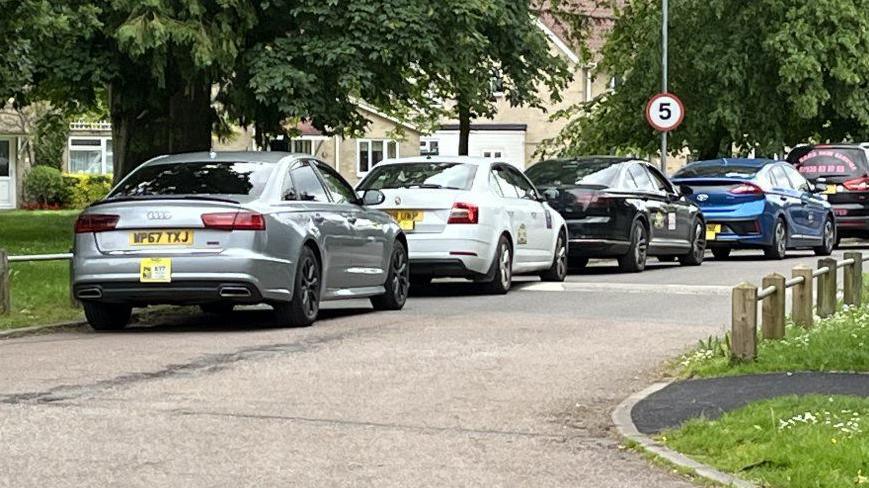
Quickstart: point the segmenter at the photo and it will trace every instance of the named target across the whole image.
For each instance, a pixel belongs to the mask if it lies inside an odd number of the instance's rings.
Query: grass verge
[[[825,488],[869,485],[869,399],[840,396],[792,396],[756,403],[726,414],[714,421],[700,419],[687,422],[680,429],[664,433],[659,440],[668,446],[697,460],[744,478],[759,482],[762,486],[799,488],[804,487]]]
[[[674,374],[679,377],[711,377],[773,372],[810,371],[869,372],[869,307],[845,308],[832,317],[816,321],[815,327],[806,330],[791,323],[787,326],[785,339],[779,341],[759,340],[757,361],[731,363],[729,339],[712,338],[703,341],[693,350],[679,357],[674,363]]]
[[[12,263],[11,268],[11,314],[0,317],[0,330],[74,320],[82,318],[82,312],[69,304],[69,275],[67,262],[37,262],[33,263]],[[11,211],[0,213],[0,246],[11,255],[62,253],[68,252],[72,245],[73,237],[73,225],[78,211]]]

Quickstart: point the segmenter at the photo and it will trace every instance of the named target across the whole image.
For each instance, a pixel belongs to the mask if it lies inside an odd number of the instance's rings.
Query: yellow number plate
[[[424,218],[424,211],[389,211],[390,215],[399,223],[399,227],[403,230],[414,230],[416,222],[421,222]]]
[[[708,224],[706,227],[706,240],[715,240],[722,229],[722,226],[719,224]]]
[[[826,194],[837,194],[838,188],[838,186],[834,184],[828,184],[824,192]]]
[[[191,230],[160,230],[158,231],[137,231],[129,233],[129,242],[131,246],[191,246],[194,242],[194,232]]]
[[[147,258],[140,261],[140,282],[145,283],[171,283],[171,272],[172,264],[171,259],[165,258]]]

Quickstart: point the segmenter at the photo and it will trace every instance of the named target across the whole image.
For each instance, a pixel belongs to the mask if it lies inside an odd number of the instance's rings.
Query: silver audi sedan
[[[360,197],[333,168],[309,156],[272,152],[211,152],[158,157],[146,162],[121,181],[105,199],[85,209],[76,221],[73,268],[73,291],[82,304],[88,321],[95,330],[118,330],[128,325],[132,308],[159,304],[198,305],[207,313],[225,314],[238,304],[270,304],[280,324],[305,327],[316,321],[321,301],[369,297],[376,310],[398,310],[404,307],[410,286],[406,236],[388,214],[365,207],[382,203],[385,196],[379,191],[367,191]]]

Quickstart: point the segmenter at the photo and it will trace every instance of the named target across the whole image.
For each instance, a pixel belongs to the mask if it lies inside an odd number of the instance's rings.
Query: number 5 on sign
[[[648,122],[654,129],[660,132],[669,132],[674,130],[682,123],[685,113],[684,106],[681,100],[675,95],[671,93],[662,93],[655,96],[647,103],[645,116]]]

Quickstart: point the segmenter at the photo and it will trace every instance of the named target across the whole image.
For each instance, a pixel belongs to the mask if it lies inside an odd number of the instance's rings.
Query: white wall
[[[475,130],[470,133],[469,146],[469,156],[476,157],[482,157],[485,152],[502,152],[502,160],[513,164],[522,169],[526,167],[525,154],[525,131],[497,131]],[[458,156],[459,132],[455,130],[440,130],[424,139],[439,140],[439,155],[444,156]]]

